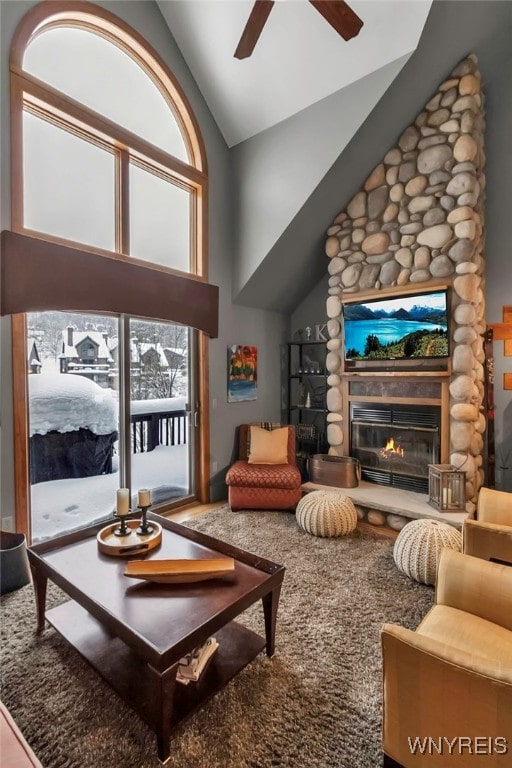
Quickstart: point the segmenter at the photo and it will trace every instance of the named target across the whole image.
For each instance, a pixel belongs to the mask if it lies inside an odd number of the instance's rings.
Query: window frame
[[[88,2],[59,0],[51,3],[42,2],[27,13],[19,24],[12,41],[10,54],[11,116],[11,227],[14,232],[49,242],[69,246],[85,254],[90,253],[139,265],[150,271],[154,267],[171,275],[188,276],[202,282],[207,282],[207,195],[208,185],[206,151],[197,120],[183,90],[166,64],[148,42],[125,22],[105,9]],[[170,117],[178,122],[190,159],[189,165],[38,79],[23,69],[24,50],[34,37],[50,28],[63,25],[78,27],[100,35],[120,48],[140,65],[162,94],[170,109]],[[116,251],[109,251],[26,228],[23,219],[23,113],[25,109],[83,139],[96,143],[114,153],[116,157],[115,209],[116,227]],[[129,171],[130,161],[140,164],[191,192],[190,245],[191,258],[190,271],[186,273],[129,256]],[[16,527],[30,538],[28,384],[28,367],[26,357],[26,314],[14,314],[11,321],[13,377],[14,456]],[[199,411],[195,475],[197,479],[194,497],[203,503],[208,501],[209,449],[208,336],[198,330],[195,358],[198,403],[192,404],[192,412]]]

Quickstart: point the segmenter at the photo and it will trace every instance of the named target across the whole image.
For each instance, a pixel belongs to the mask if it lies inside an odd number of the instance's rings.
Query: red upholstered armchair
[[[296,464],[295,431],[293,426],[287,426],[288,434],[286,463],[272,464],[249,463],[250,447],[250,425],[239,426],[239,441],[238,460],[232,465],[227,474],[226,481],[229,489],[228,494],[229,505],[233,511],[244,509],[273,510],[294,510],[301,497],[301,476]]]

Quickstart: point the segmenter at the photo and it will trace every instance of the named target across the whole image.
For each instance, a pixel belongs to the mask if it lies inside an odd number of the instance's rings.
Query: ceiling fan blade
[[[347,41],[358,35],[359,32],[363,25],[363,22],[357,14],[342,0],[310,0],[310,2],[342,37]]]
[[[256,0],[250,14],[234,55],[237,59],[243,59],[249,57],[252,53],[274,4],[274,0]]]

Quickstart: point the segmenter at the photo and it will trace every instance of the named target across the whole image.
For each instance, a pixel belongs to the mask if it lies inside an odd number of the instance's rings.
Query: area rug
[[[433,602],[433,589],[411,581],[396,569],[392,555],[393,542],[385,537],[358,532],[339,539],[319,539],[299,530],[293,514],[282,512],[233,512],[224,507],[186,524],[286,566],[278,616],[275,657],[268,659],[262,654],[180,729],[173,738],[170,768],[380,768],[381,678],[380,628],[388,620],[414,629]],[[2,698],[45,768],[157,768],[155,737],[143,723],[51,627],[36,637],[33,591],[29,586],[1,598],[1,649]],[[255,605],[240,618],[251,628],[263,633],[261,605]],[[49,583],[48,608],[63,600],[63,593]]]

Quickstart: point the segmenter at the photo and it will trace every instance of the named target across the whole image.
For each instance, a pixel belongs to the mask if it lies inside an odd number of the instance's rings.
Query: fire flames
[[[404,449],[400,446],[398,442],[395,443],[395,439],[392,437],[387,440],[385,447],[380,450],[380,456],[385,459],[402,458],[404,455]]]

